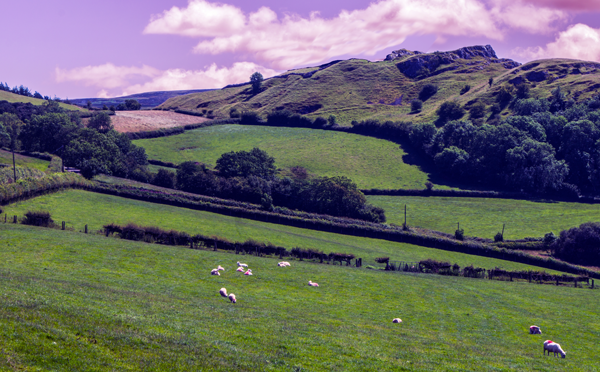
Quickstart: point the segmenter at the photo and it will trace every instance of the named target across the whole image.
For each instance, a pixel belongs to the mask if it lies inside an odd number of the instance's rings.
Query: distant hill
[[[169,110],[177,109],[213,115],[217,117],[228,117],[231,109],[254,110],[264,117],[273,110],[285,109],[312,117],[335,115],[342,125],[349,125],[352,120],[376,119],[397,121],[402,120],[417,122],[435,120],[436,110],[444,101],[455,100],[468,109],[474,102],[481,101],[488,107],[496,102],[496,96],[504,86],[527,83],[532,97],[546,97],[559,85],[574,98],[588,98],[600,87],[600,63],[561,59],[554,59],[531,62],[524,65],[509,59],[498,58],[490,45],[466,47],[447,52],[423,53],[403,49],[390,53],[384,61],[374,62],[357,59],[336,61],[316,67],[293,70],[265,80],[261,92],[253,96],[250,83],[229,86],[222,89],[173,97],[157,107]],[[419,92],[427,83],[438,86],[438,92],[425,101],[421,114],[411,114],[410,101],[419,98]],[[491,77],[494,84],[488,85]],[[467,84],[471,89],[464,91]]]
[[[30,103],[34,105],[41,105],[46,101],[42,99],[38,99],[36,98],[24,96],[4,91],[0,91],[0,101],[7,101],[11,103],[18,102],[26,103]],[[68,110],[87,111],[87,110],[80,107],[60,102],[59,105],[63,108]]]
[[[79,106],[86,107],[89,100],[92,104],[92,107],[97,108],[102,108],[104,104],[109,107],[112,105],[116,106],[121,103],[123,103],[128,99],[135,99],[140,103],[143,109],[153,108],[161,104],[170,98],[182,95],[204,92],[211,91],[211,89],[199,89],[197,90],[162,91],[154,92],[149,92],[119,97],[109,98],[91,98],[71,99],[70,102]]]

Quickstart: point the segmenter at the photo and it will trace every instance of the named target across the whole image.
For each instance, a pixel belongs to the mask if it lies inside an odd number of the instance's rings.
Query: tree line
[[[7,83],[5,81],[4,83],[0,82],[0,90],[5,91],[24,96],[29,97],[47,100],[48,100],[52,99],[48,96],[42,96],[39,92],[35,91],[34,93],[31,92],[29,88],[22,85],[18,86],[16,86],[11,89]],[[55,100],[61,100],[56,97],[55,96]]]

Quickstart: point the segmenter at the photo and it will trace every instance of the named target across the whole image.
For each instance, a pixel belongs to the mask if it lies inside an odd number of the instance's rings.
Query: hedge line
[[[155,138],[163,137],[181,134],[186,131],[195,129],[217,125],[230,124],[238,124],[240,119],[216,119],[199,123],[185,125],[180,127],[166,128],[150,131],[132,132],[128,132],[127,136],[132,140]],[[174,112],[178,112],[181,110],[177,110]],[[189,115],[191,114],[185,113]]]
[[[4,204],[21,199],[35,196],[68,187],[81,188],[96,192],[150,202],[206,211],[238,217],[291,226],[341,234],[386,240],[506,260],[577,274],[583,274],[600,279],[599,273],[551,258],[532,256],[521,252],[491,246],[480,240],[470,239],[459,241],[430,230],[418,229],[403,230],[402,227],[379,224],[358,220],[299,212],[277,208],[272,212],[262,210],[258,205],[190,194],[175,192],[170,193],[122,185],[106,185],[90,182],[77,175],[67,174],[54,174],[44,179],[19,182],[0,188],[0,203]]]

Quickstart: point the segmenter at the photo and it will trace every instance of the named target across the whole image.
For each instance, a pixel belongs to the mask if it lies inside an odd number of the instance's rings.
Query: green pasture
[[[221,125],[192,130],[179,135],[150,139],[136,140],[134,143],[145,148],[149,158],[178,164],[185,161],[198,161],[214,166],[218,158],[224,153],[232,151],[249,150],[255,147],[259,147],[275,158],[277,167],[284,168],[299,166],[306,168],[311,174],[319,176],[346,176],[355,181],[360,188],[372,188],[387,189],[408,188],[423,189],[429,177],[418,166],[405,163],[406,152],[397,144],[389,141],[348,133],[302,128],[291,128],[235,125]]]
[[[57,371],[458,371],[592,371],[600,369],[600,329],[599,290],[417,274],[394,273],[293,261],[290,268],[278,268],[274,259],[131,242],[102,236],[0,223],[0,370]],[[542,355],[542,343],[547,338],[560,343],[568,356],[564,359]],[[254,276],[244,276],[234,270],[239,259],[251,266]],[[237,304],[231,304],[217,294],[222,287],[237,295]],[[529,325],[540,325],[544,335],[528,335]],[[209,271],[219,265],[226,267],[220,276],[210,276]],[[307,286],[308,279],[320,283],[320,288]],[[396,316],[404,321],[400,324],[391,323]]]
[[[0,91],[0,101],[6,101],[12,103],[17,102],[30,103],[38,106],[44,104],[46,101],[42,99],[32,98],[34,97],[28,97],[4,91]],[[67,110],[76,111],[88,112],[88,110],[74,105],[59,102],[59,106]]]
[[[51,162],[33,157],[25,156],[19,154],[15,154],[15,162],[17,166],[24,167],[35,168],[43,171],[47,170],[50,163]],[[13,162],[12,157],[12,152],[3,150],[0,150],[0,164],[8,164],[12,167]]]
[[[173,229],[187,232],[192,235],[199,234],[224,237],[232,241],[245,241],[250,239],[285,247],[289,249],[296,247],[317,249],[326,252],[350,253],[363,259],[363,265],[374,264],[374,258],[386,256],[399,261],[414,262],[429,258],[457,263],[462,267],[470,265],[488,268],[500,267],[510,270],[545,270],[532,266],[508,261],[381,240],[330,233],[269,223],[183,208],[179,208],[79,190],[69,190],[32,199],[5,206],[4,211],[9,216],[22,216],[28,211],[46,210],[50,212],[54,220],[60,225],[61,221],[66,221],[67,228],[82,232],[86,223],[90,232],[96,232],[109,223],[123,224],[134,223],[144,226],[157,226],[167,230]]]
[[[518,239],[528,237],[542,237],[551,231],[558,235],[560,231],[574,227],[586,222],[600,222],[600,204],[553,202],[484,198],[439,197],[389,196],[367,196],[368,202],[385,209],[388,222],[401,225],[404,221],[404,206],[407,205],[407,220],[409,225],[421,227],[453,234],[459,223],[467,236],[476,236],[492,239],[496,233],[502,230],[502,225],[505,224],[505,239]]]

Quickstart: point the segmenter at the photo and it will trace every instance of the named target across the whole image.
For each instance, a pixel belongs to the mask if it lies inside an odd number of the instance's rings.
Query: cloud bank
[[[384,0],[370,4],[366,9],[350,11],[342,10],[336,18],[324,19],[314,12],[307,18],[287,14],[280,19],[270,8],[263,7],[252,13],[245,14],[238,8],[230,5],[212,3],[206,0],[190,0],[186,8],[174,7],[152,17],[143,33],[150,34],[169,34],[201,38],[193,51],[200,54],[247,53],[271,68],[286,69],[318,62],[349,54],[363,54],[372,55],[378,51],[400,44],[410,35],[435,34],[441,40],[448,36],[482,36],[501,41],[508,30],[518,29],[533,33],[552,33],[554,23],[566,20],[569,15],[558,5],[565,5],[560,0],[551,1],[491,0],[487,2],[480,0]]]
[[[559,58],[568,58],[585,60],[600,61],[600,29],[592,28],[584,24],[577,24],[569,27],[566,31],[560,32],[554,42],[549,43],[543,47],[539,47],[523,49],[515,49],[513,53],[528,59]]]
[[[153,91],[172,90],[205,89],[218,89],[230,84],[235,84],[249,81],[250,75],[256,71],[261,72],[265,78],[276,75],[277,71],[263,67],[251,62],[238,62],[229,67],[218,67],[214,63],[203,70],[170,69],[163,71],[147,66],[139,67],[116,66],[109,63],[104,65],[83,67],[71,69],[64,69],[56,68],[56,82],[71,82],[82,83],[87,86],[94,86],[101,89],[97,94],[97,98],[106,98]],[[136,84],[132,81],[141,79],[149,81]]]

